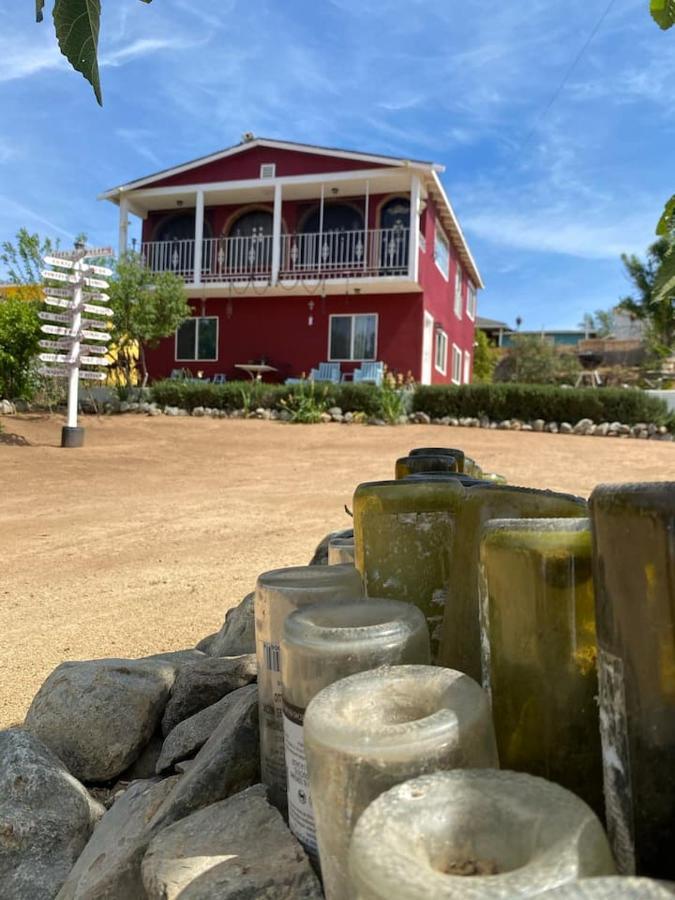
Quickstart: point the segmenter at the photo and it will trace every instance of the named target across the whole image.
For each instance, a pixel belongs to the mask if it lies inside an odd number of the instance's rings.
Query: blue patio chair
[[[226,382],[226,375],[222,373],[218,373],[213,375],[212,384],[222,384]]]
[[[353,381],[356,383],[373,383],[378,386],[381,386],[384,375],[384,362],[363,362],[360,368],[355,369],[353,375]]]
[[[340,363],[324,362],[320,362],[318,368],[313,368],[310,372],[309,379],[315,381],[339,383],[341,375],[340,370]]]

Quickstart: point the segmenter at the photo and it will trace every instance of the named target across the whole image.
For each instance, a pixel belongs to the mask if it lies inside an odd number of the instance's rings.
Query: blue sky
[[[82,229],[94,244],[116,243],[117,209],[95,198],[103,189],[236,143],[244,133],[434,160],[446,166],[443,180],[487,285],[479,300],[479,314],[511,322],[520,314],[524,329],[574,327],[584,312],[612,306],[629,288],[618,256],[622,251],[644,252],[665,200],[673,191],[675,35],[661,32],[648,16],[648,0],[615,0],[585,53],[569,75],[569,68],[608,7],[608,0],[518,0],[494,5],[472,0],[197,0],[104,0],[100,53],[105,106],[100,110],[87,84],[59,56],[50,19],[35,25],[31,0],[0,0],[0,240],[10,239],[21,225],[69,242]]]

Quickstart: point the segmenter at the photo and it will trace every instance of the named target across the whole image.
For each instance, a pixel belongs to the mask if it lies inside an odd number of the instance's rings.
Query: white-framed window
[[[462,353],[459,347],[457,347],[453,342],[452,347],[452,372],[451,381],[455,384],[461,384],[462,366]]]
[[[466,307],[467,317],[474,322],[476,316],[477,302],[477,293],[476,288],[471,281],[467,280],[467,294]]]
[[[456,269],[454,295],[454,311],[455,315],[458,319],[462,318],[462,271],[459,262],[457,262]]]
[[[357,314],[351,315],[331,314],[329,321],[329,336],[328,359],[335,361],[359,361],[376,359],[378,314]]]
[[[469,384],[471,380],[471,356],[470,352],[465,350],[464,353],[464,361],[463,384]]]
[[[437,371],[444,375],[447,373],[447,357],[448,343],[447,334],[441,329],[437,329],[435,333],[435,351],[434,364]]]
[[[192,317],[185,320],[176,330],[175,347],[175,361],[214,361],[218,359],[218,317]]]
[[[263,163],[260,167],[260,178],[263,179],[270,178],[274,178],[276,174],[276,163]]]
[[[450,248],[448,240],[440,226],[436,223],[434,247],[434,259],[437,266],[447,281],[449,279],[450,263]]]

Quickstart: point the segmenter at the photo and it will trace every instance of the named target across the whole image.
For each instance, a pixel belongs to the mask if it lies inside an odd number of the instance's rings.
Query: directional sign
[[[39,367],[38,372],[43,375],[59,377],[67,377],[69,374],[69,369],[63,368],[47,367]],[[103,372],[99,372],[79,371],[79,378],[85,380],[105,381],[107,374]]]
[[[106,316],[113,316],[113,310],[108,307],[89,304],[84,304],[82,308],[85,312]]]
[[[113,276],[113,270],[107,267],[96,265],[90,264],[86,264],[86,270],[91,273],[103,276]]]
[[[90,326],[96,328],[103,328],[107,327],[107,323],[99,319],[91,319],[83,317],[81,319],[81,325],[87,327],[85,326]]]
[[[86,329],[81,330],[81,336],[89,340],[108,341],[109,337],[109,334],[101,332],[94,331]],[[99,324],[105,324],[103,323],[96,323]]]
[[[71,323],[71,316],[64,314],[60,314],[48,312],[38,312],[38,317],[42,320],[53,322],[67,323]]]
[[[40,361],[48,362],[64,364],[68,364],[70,362],[70,358],[68,355],[52,353],[43,353],[39,354]]]
[[[100,257],[114,257],[114,250],[109,247],[86,248],[83,253],[83,249],[77,249],[70,251],[53,251],[51,255],[56,258],[77,260],[85,258]]]
[[[109,349],[105,346],[100,346],[83,343],[81,343],[80,348],[81,352],[86,352],[91,354],[106,355]]]
[[[78,378],[86,380],[92,380],[105,381],[107,377],[107,373],[103,372],[98,372],[82,371],[80,370]]]
[[[108,366],[112,364],[112,360],[104,359],[97,357],[81,356],[79,360],[79,365]]]
[[[53,325],[41,325],[41,331],[47,334],[68,336],[72,339],[74,336],[71,329]]]
[[[46,296],[43,301],[48,305],[73,310],[80,308],[86,312],[106,316],[111,316],[113,312],[112,308],[89,304],[82,304],[78,306],[72,301],[56,297]]]
[[[62,308],[73,308],[73,302],[63,298],[47,296],[43,299],[45,303],[50,306],[54,306]]]
[[[68,259],[51,256],[46,256],[43,260],[46,265],[50,265],[62,268],[72,269],[75,263],[72,260]]]
[[[108,287],[108,282],[101,280],[102,279],[85,278],[84,283],[87,287],[91,287],[105,289]]]
[[[40,272],[41,277],[45,279],[71,283],[77,283],[80,279],[75,275],[70,275],[66,273],[44,270]]]
[[[82,295],[85,300],[98,301],[104,302],[110,299],[108,294],[100,292],[95,292],[83,291]]]
[[[51,376],[62,377],[67,377],[69,373],[69,369],[43,366],[38,369],[39,374]]]
[[[66,339],[68,338],[54,341],[50,340],[42,339],[38,341],[40,347],[46,350],[69,349],[72,345],[72,339]]]
[[[74,288],[60,288],[49,286],[48,288],[44,288],[44,290],[49,292],[49,294],[53,296],[72,299],[74,291]]]

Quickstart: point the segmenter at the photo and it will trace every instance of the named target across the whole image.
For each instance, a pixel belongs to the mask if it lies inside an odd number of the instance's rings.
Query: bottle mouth
[[[359,595],[358,587],[361,583],[360,576],[352,564],[339,564],[330,566],[305,566],[289,567],[268,571],[258,576],[256,589],[283,594],[287,593],[292,594],[298,593],[325,592],[335,588],[343,589],[352,585],[355,589],[355,596]]]
[[[413,604],[392,600],[370,598],[366,599],[355,598],[351,601],[317,603],[296,611],[287,618],[284,624],[284,643],[291,646],[322,647],[332,644],[336,650],[355,651],[361,646],[374,643],[393,644],[404,640],[416,631],[426,631],[426,621],[422,612]]]

